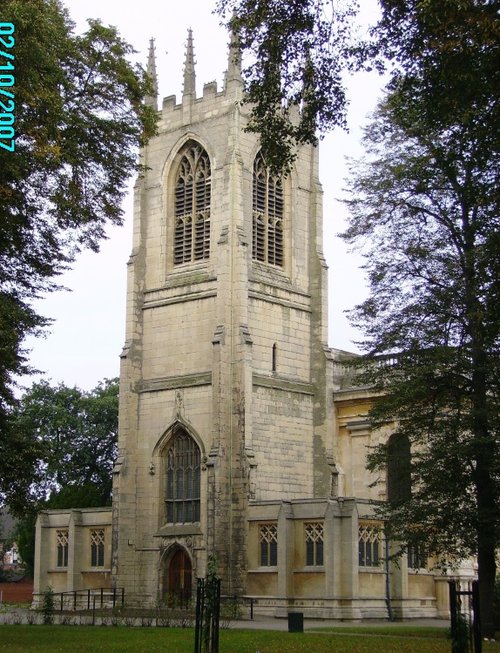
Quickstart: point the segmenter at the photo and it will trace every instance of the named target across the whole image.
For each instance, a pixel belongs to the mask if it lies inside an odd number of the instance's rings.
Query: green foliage
[[[498,535],[498,454],[495,437],[498,427],[498,325],[499,263],[498,250],[499,216],[495,184],[498,180],[495,151],[488,154],[485,143],[470,142],[468,126],[442,131],[413,121],[411,130],[398,119],[407,99],[398,91],[381,106],[365,137],[370,159],[352,167],[349,206],[352,220],[344,238],[364,249],[371,296],[353,312],[354,322],[367,334],[362,344],[370,357],[402,352],[396,359],[371,363],[360,379],[386,394],[372,412],[374,427],[396,418],[398,433],[408,437],[414,452],[412,459],[413,499],[391,512],[394,534],[410,536],[411,524],[425,524],[428,551],[434,554],[476,555],[478,551],[478,535],[489,533],[490,545],[495,545]],[[385,467],[387,450],[381,446],[369,457],[372,469]]]
[[[35,546],[35,536],[36,514],[35,510],[28,510],[24,516],[18,522],[16,528],[16,539],[20,556],[24,567],[28,576],[34,578]]]
[[[11,416],[11,437],[0,441],[0,475],[12,479],[3,492],[12,511],[22,516],[31,509],[38,509],[51,495],[51,500],[57,503],[51,507],[84,507],[110,504],[112,483],[111,474],[116,451],[118,424],[118,379],[104,381],[88,393],[76,387],[70,388],[63,384],[53,387],[46,381],[37,382],[22,396],[16,409]]]
[[[295,145],[303,143],[317,143],[317,130],[323,133],[337,126],[345,127],[345,118],[347,103],[342,73],[352,46],[351,24],[357,10],[357,2],[330,3],[323,0],[310,0],[303,2],[272,0],[217,0],[218,13],[226,19],[230,27],[238,36],[240,48],[243,54],[243,74],[246,86],[246,101],[251,107],[249,130],[260,134],[266,162],[275,170],[289,169],[295,158]]]
[[[118,379],[104,380],[93,390],[86,392],[75,387],[69,388],[63,384],[53,387],[46,381],[35,383],[22,397],[12,418],[12,432],[16,437],[0,440],[0,473],[11,480],[3,494],[12,512],[20,517],[16,533],[20,554],[29,574],[33,574],[36,513],[43,509],[83,508],[111,505],[112,467],[116,453],[118,422]]]
[[[366,334],[362,346],[368,354],[357,363],[365,368],[358,381],[368,383],[383,395],[370,414],[374,428],[395,420],[395,433],[411,442],[412,495],[409,500],[380,507],[392,538],[424,545],[427,551],[446,564],[472,555],[478,557],[482,609],[483,624],[491,624],[491,602],[500,524],[500,470],[498,450],[499,357],[498,300],[500,293],[500,214],[497,191],[499,180],[498,151],[493,145],[496,128],[491,122],[485,107],[472,118],[457,113],[455,124],[434,122],[429,116],[426,96],[419,100],[402,82],[382,103],[366,133],[367,159],[352,165],[349,192],[350,225],[343,237],[365,253],[370,297],[352,312],[353,321]],[[377,446],[368,458],[371,470],[386,470],[387,446]]]
[[[54,621],[55,603],[54,596],[54,592],[50,586],[43,592],[42,608],[41,608],[43,615],[43,623],[47,625],[51,625]]]
[[[202,649],[204,653],[213,653],[212,641],[213,637],[213,629],[218,627],[218,620],[220,613],[220,579],[217,574],[218,566],[218,562],[215,556],[211,555],[208,560],[204,589],[204,616],[202,636]]]
[[[87,248],[97,251],[108,224],[122,224],[121,202],[129,175],[138,170],[137,148],[155,129],[155,112],[141,102],[152,85],[142,69],[128,62],[133,50],[114,29],[91,20],[86,34],[76,35],[67,12],[58,0],[3,0],[0,10],[0,21],[15,23],[15,45],[11,52],[15,55],[16,148],[14,154],[0,150],[0,427],[2,435],[8,427],[6,420],[13,402],[13,377],[30,371],[22,341],[27,334],[38,335],[48,321],[33,310],[30,301],[44,292],[55,290],[55,277],[68,268],[80,250]],[[5,486],[4,480],[0,475],[0,486]]]
[[[275,168],[289,167],[293,161],[295,144],[317,142],[317,136],[337,126],[344,126],[347,102],[341,74],[358,67],[384,69],[390,74],[389,89],[404,88],[406,96],[419,101],[419,111],[429,123],[442,128],[457,121],[475,123],[479,129],[482,124],[496,140],[499,135],[490,128],[499,123],[497,90],[500,85],[498,59],[499,25],[497,0],[380,0],[380,18],[368,38],[353,38],[358,4],[355,0],[339,0],[333,3],[326,0],[218,0],[217,11],[239,35],[248,99],[252,106],[250,130],[260,132],[265,155]],[[300,119],[294,117],[293,106],[301,108]]]

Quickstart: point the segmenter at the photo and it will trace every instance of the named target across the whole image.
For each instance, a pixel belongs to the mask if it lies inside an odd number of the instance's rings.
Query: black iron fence
[[[449,585],[452,653],[482,653],[481,627],[480,620],[479,591],[479,585],[478,581],[474,581],[464,584],[457,581],[450,581]]]
[[[54,604],[54,608],[62,612],[64,610],[93,610],[97,607],[101,608],[108,607],[114,608],[119,607],[123,608],[125,599],[125,589],[120,587],[108,588],[100,587],[102,588],[57,592],[53,593]],[[44,594],[34,594],[35,601],[39,598],[43,598]]]

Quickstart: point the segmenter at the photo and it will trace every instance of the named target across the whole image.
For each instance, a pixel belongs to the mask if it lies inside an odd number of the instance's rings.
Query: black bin
[[[288,612],[288,632],[304,632],[303,623],[303,613],[299,612]]]

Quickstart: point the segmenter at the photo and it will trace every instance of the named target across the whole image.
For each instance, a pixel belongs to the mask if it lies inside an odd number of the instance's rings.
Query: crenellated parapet
[[[228,64],[223,85],[219,91],[217,81],[210,81],[204,84],[201,98],[196,96],[196,63],[192,30],[188,29],[183,72],[183,88],[180,100],[174,95],[165,96],[160,109],[159,133],[174,130],[185,125],[198,123],[226,114],[234,108],[235,103],[240,103],[243,95],[243,84],[237,38],[233,34],[229,45]],[[158,85],[156,71],[153,41],[150,46],[147,69],[154,81],[155,91]],[[156,98],[148,98],[147,102],[156,106]]]

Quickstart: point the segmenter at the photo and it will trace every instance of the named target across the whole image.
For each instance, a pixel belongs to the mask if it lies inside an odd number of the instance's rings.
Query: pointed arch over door
[[[192,596],[192,565],[190,557],[186,550],[179,547],[170,558],[164,570],[164,599],[181,605],[189,602]]]

